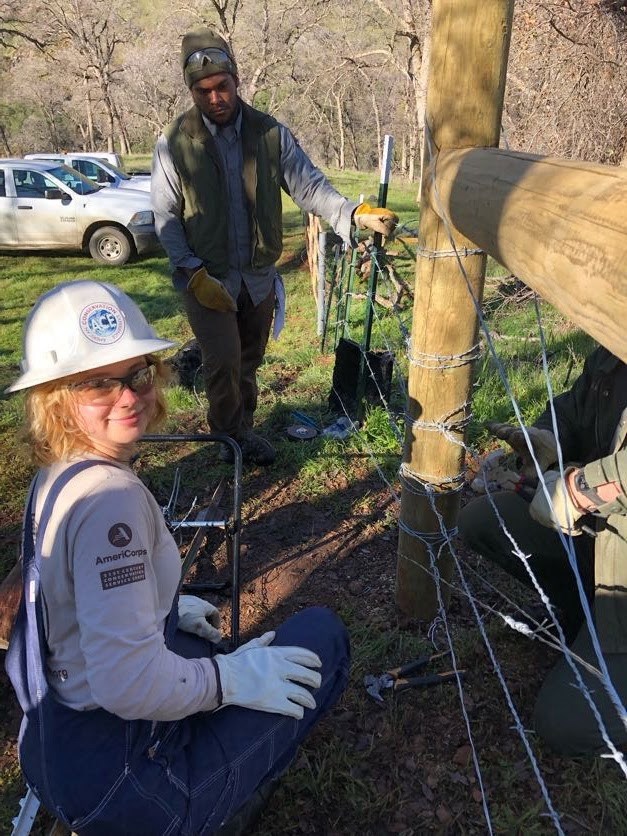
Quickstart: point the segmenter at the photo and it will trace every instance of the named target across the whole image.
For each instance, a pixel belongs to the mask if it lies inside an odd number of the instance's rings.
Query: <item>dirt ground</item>
[[[254,832],[264,836],[279,834],[417,834],[433,832],[477,834],[490,832],[484,814],[484,794],[495,833],[555,833],[531,764],[521,742],[476,625],[476,620],[465,598],[453,592],[447,614],[460,668],[464,668],[463,703],[471,728],[483,786],[478,781],[456,682],[392,696],[380,707],[364,692],[363,675],[398,665],[433,647],[426,633],[429,625],[408,621],[395,606],[397,506],[387,487],[363,463],[363,472],[349,482],[342,471],[329,475],[323,495],[305,498],[298,480],[259,469],[246,477],[242,537],[241,636],[244,640],[272,627],[299,608],[323,604],[343,614],[353,637],[353,670],[349,687],[342,700],[311,738]],[[534,698],[544,674],[558,658],[552,651],[513,632],[490,614],[483,620],[525,729],[529,729]],[[564,776],[564,762],[536,745],[532,732],[530,738],[556,809],[563,815],[561,826],[566,833],[617,833],[591,781],[588,794],[572,793]],[[195,580],[225,576],[224,551],[221,547],[213,557],[199,560]],[[430,637],[440,651],[449,648],[442,624]],[[574,763],[574,786],[588,773],[589,765]],[[492,575],[492,583],[509,585],[504,574]],[[489,595],[482,589],[479,597],[490,604]],[[465,557],[482,571],[475,556]],[[228,600],[223,598],[225,615],[229,612]],[[438,669],[450,669],[448,659]],[[332,773],[326,781],[323,769]]]
[[[489,832],[484,812],[484,797],[493,821],[493,833],[554,833],[532,766],[522,746],[467,602],[454,592],[447,612],[460,668],[464,668],[463,703],[470,723],[483,786],[478,781],[456,682],[387,697],[382,708],[366,695],[362,677],[413,659],[418,648],[434,648],[426,635],[427,625],[407,621],[396,608],[394,597],[397,543],[396,504],[387,487],[368,471],[366,461],[350,482],[341,470],[328,475],[325,492],[307,498],[297,478],[261,469],[245,473],[241,558],[241,640],[246,640],[272,627],[298,609],[311,605],[326,605],[341,613],[351,630],[354,668],[346,694],[306,744],[253,832],[259,836],[317,834],[321,836],[442,833],[482,834]],[[540,747],[536,754],[556,807],[563,816],[561,826],[566,833],[618,833],[596,791],[594,780],[603,780],[605,764],[569,766]],[[549,650],[510,631],[491,615],[484,620],[524,725],[528,729],[534,696],[544,673],[556,658]],[[188,580],[193,582],[229,580],[223,535],[211,533]],[[0,677],[4,763],[15,762],[15,740],[20,719],[4,673]],[[4,789],[4,803],[14,804],[22,786],[15,766],[15,783]],[[221,606],[228,632],[230,606],[228,594],[207,596]],[[447,649],[447,636],[440,625],[433,637],[438,649]],[[156,483],[151,486],[161,502],[167,500],[167,492]],[[591,773],[588,791],[581,794],[581,777]],[[228,484],[221,505],[230,508],[230,488]],[[41,822],[32,833],[46,833]]]

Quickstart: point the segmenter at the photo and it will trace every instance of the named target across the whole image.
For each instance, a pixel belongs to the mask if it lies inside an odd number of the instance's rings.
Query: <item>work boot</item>
[[[251,430],[247,430],[245,433],[235,438],[241,449],[243,462],[248,463],[265,466],[272,464],[276,458],[276,453],[272,445],[265,439]],[[222,444],[219,455],[219,459],[224,463],[234,463],[234,453],[232,447],[226,444]]]

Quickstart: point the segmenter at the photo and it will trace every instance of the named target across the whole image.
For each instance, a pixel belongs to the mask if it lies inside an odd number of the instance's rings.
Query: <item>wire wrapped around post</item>
[[[408,348],[409,372],[397,569],[396,597],[399,607],[412,618],[431,621],[439,611],[440,599],[447,603],[453,563],[448,543],[436,549],[438,575],[446,586],[438,591],[430,574],[420,569],[430,565],[431,538],[455,530],[465,463],[465,437],[469,420],[474,361],[479,355],[477,318],[471,294],[482,299],[487,255],[472,241],[446,226],[433,206],[431,185],[437,168],[438,154],[442,148],[498,147],[514,0],[493,0],[480,6],[473,0],[434,0],[432,7],[432,38],[426,108],[421,208],[412,331]],[[462,257],[466,279],[458,267]],[[421,492],[421,481],[429,490]]]

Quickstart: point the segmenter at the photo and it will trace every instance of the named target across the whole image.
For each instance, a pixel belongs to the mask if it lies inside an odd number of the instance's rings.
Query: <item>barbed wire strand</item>
[[[571,537],[567,538],[561,530],[557,531],[576,579],[586,622],[603,677],[603,686],[627,729],[627,712],[612,682],[599,644],[588,601],[585,595],[575,556]],[[457,258],[460,273],[464,279],[496,368],[513,407],[514,413],[522,431],[547,501],[551,504],[550,498],[542,472],[522,417],[519,406],[509,384],[506,372],[497,354],[478,300],[475,295],[461,259]],[[610,755],[619,765],[627,777],[627,764],[623,753],[619,751],[611,740],[590,692],[585,685],[579,672],[569,656],[565,654],[566,660],[573,671],[579,688],[592,710],[604,741],[610,750]],[[429,126],[425,122],[425,139],[430,145],[430,177],[437,206],[452,247],[456,249],[451,227],[447,220],[434,176],[437,157],[433,152],[433,140]],[[563,464],[556,417],[553,404],[553,396],[546,358],[546,350],[543,346],[543,368],[548,390],[553,426],[557,441],[560,473],[563,477]],[[565,643],[564,635],[558,622],[554,622],[560,635],[560,640]],[[525,561],[528,571],[532,574],[530,567]]]
[[[508,534],[532,579],[532,582],[552,619],[559,635],[559,644],[549,640],[539,635],[540,625],[533,630],[526,624],[483,603],[472,594],[469,587],[455,549],[452,543],[451,535],[457,532],[446,532],[443,528],[443,521],[437,509],[431,491],[430,498],[430,503],[441,524],[441,532],[455,561],[456,569],[463,585],[463,589],[449,584],[469,601],[496,673],[507,700],[509,709],[515,720],[515,726],[522,740],[531,762],[548,809],[558,832],[562,832],[558,814],[554,809],[546,786],[543,779],[523,726],[518,716],[505,680],[484,628],[477,606],[478,605],[498,615],[506,625],[530,637],[535,638],[552,647],[558,647],[564,654],[572,668],[578,681],[578,685],[584,694],[588,691],[573,661],[577,660],[593,673],[601,678],[609,677],[606,666],[601,661],[601,667],[606,669],[601,673],[571,651],[566,645],[565,637],[548,598],[541,588],[528,564],[528,557],[524,555],[514,542],[496,508],[491,497],[490,499],[500,524]],[[507,379],[507,375],[495,350],[491,336],[480,307],[475,297],[455,246],[452,233],[445,221],[452,248],[451,252],[446,254],[457,258],[458,265],[473,299],[478,318],[486,340],[492,358],[496,366],[506,391],[511,401],[517,418],[525,434],[525,429],[516,400]],[[439,571],[435,565],[434,546],[437,541],[430,540],[431,535],[420,534],[419,532],[410,532],[421,538],[425,544],[433,565],[430,573],[435,582],[438,597],[439,611],[436,619],[445,626],[448,643],[452,653],[455,653],[441,596]],[[444,362],[449,363],[453,361],[460,364],[468,362],[474,362],[480,354],[480,346],[476,345],[463,355],[458,356],[432,357],[424,355],[428,362],[434,364],[427,367],[436,368]],[[484,800],[484,813],[491,832],[489,811],[485,805],[485,795],[483,788],[480,768],[470,728],[470,721],[466,714],[460,682],[457,684],[460,689],[460,698],[473,754],[473,760],[478,780],[482,788],[482,796]],[[451,432],[444,419],[428,425],[424,422],[416,422],[420,428],[443,432],[449,439],[459,443],[458,439],[451,433],[455,430],[463,432],[472,415],[467,415],[461,425],[458,423]],[[590,705],[605,741],[614,758],[625,771],[624,759],[621,765],[622,753],[617,751],[608,736],[597,708],[588,692]],[[380,477],[387,486],[396,503],[401,503],[396,491],[377,462],[377,457],[370,448],[368,452]],[[377,392],[382,404],[387,407],[386,401],[369,361],[366,353],[361,349],[367,367],[372,380],[376,383]],[[408,359],[410,363],[422,364],[417,358],[411,356],[409,340],[405,337]],[[380,319],[374,299],[367,299],[379,324]],[[337,391],[335,393],[347,418],[353,422],[340,395]],[[546,361],[546,348],[543,343],[543,363],[545,375],[550,386]],[[533,448],[527,435],[527,443],[532,453],[536,468],[539,472],[539,465],[533,452]],[[401,325],[401,334],[405,336],[407,332],[399,316],[397,316]],[[617,710],[624,710],[617,694]],[[578,587],[582,596],[583,588],[579,577]],[[396,354],[387,342],[388,348],[396,359]],[[416,561],[411,561],[427,571],[424,566]],[[549,387],[549,399],[552,404],[552,393]],[[398,430],[395,422],[391,420],[391,426]],[[395,358],[395,371],[400,371]],[[575,562],[574,575],[579,575]],[[471,455],[476,456],[475,452],[466,448]],[[500,591],[488,584],[493,589],[502,595]],[[465,254],[477,254],[476,250]],[[554,426],[557,421],[553,415]],[[350,330],[350,323],[345,324]],[[352,423],[353,428],[357,429],[356,425]],[[382,327],[380,333],[385,334]],[[486,579],[480,578],[484,584]],[[539,317],[539,308],[536,308]],[[461,446],[465,446],[462,441]]]
[[[551,798],[526,732],[512,698],[500,665],[497,659],[480,616],[471,599],[471,606],[483,640],[490,657],[494,670],[500,683],[511,714],[514,718],[515,726],[527,753],[550,816],[558,833],[563,834],[559,815],[553,806]],[[434,491],[429,496],[431,509],[438,521],[443,536],[448,534],[444,521],[436,505]],[[447,543],[450,553],[455,561],[457,570],[463,585],[466,587],[466,580],[456,557],[456,550],[451,540],[447,537]],[[441,596],[439,584],[435,583],[439,601]]]

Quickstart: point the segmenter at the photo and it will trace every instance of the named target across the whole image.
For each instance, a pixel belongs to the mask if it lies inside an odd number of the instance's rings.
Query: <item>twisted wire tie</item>
[[[457,536],[458,532],[458,528],[446,529],[441,529],[436,532],[421,532],[410,527],[403,520],[399,520],[399,528],[404,532],[410,536],[421,540],[428,548],[433,549],[437,546],[438,548],[436,557],[439,557],[442,548],[449,543],[451,539]]]
[[[481,343],[477,343],[466,351],[458,354],[450,355],[445,355],[429,354],[425,352],[412,352],[408,345],[407,354],[409,362],[413,365],[432,370],[451,368],[457,368],[472,363],[480,358],[483,352]]]
[[[434,485],[438,487],[440,492],[452,493],[461,491],[465,486],[465,472],[463,471],[452,477],[447,477],[443,482],[439,476],[420,474],[410,469],[407,463],[402,463],[399,469],[399,479],[402,487],[412,494],[418,496],[433,496],[436,492]]]
[[[479,248],[474,248],[460,247],[456,249],[444,250],[431,250],[421,247],[417,247],[417,255],[424,258],[431,259],[453,257],[453,258],[466,257],[485,254],[485,251]]]

